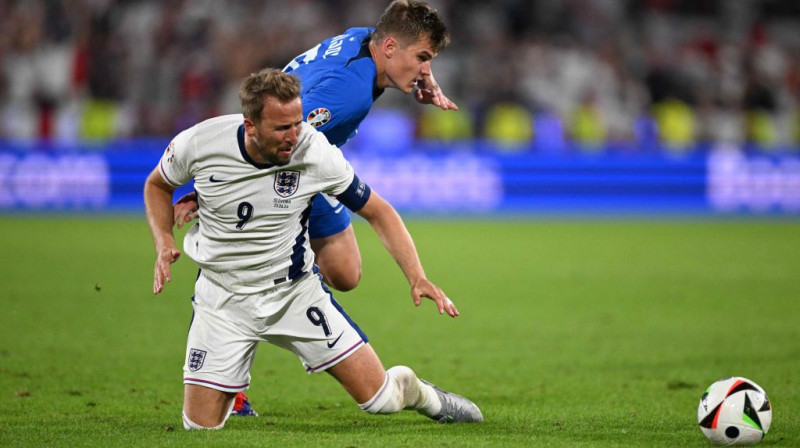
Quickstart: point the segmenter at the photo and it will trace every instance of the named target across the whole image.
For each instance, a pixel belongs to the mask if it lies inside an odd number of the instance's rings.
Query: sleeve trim
[[[177,187],[181,186],[182,185],[171,180],[164,169],[163,164],[163,159],[162,159],[159,164],[159,170],[161,175],[163,179],[171,185]]]

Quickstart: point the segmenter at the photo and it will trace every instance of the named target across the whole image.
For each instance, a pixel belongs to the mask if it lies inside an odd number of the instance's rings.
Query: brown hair
[[[375,26],[375,33],[373,39],[380,41],[391,35],[399,39],[402,45],[408,45],[422,38],[427,38],[433,50],[437,53],[449,44],[449,34],[442,18],[438,12],[425,2],[410,0],[394,0],[386,9]]]
[[[266,68],[250,75],[243,81],[239,91],[239,96],[243,115],[247,118],[254,121],[259,121],[264,103],[265,97],[273,97],[283,103],[296,99],[300,96],[300,83],[297,78],[273,68]]]

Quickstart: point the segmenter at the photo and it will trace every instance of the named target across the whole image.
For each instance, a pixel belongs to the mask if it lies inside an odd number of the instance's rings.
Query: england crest
[[[298,190],[300,173],[299,171],[286,170],[288,171],[283,171],[277,172],[275,176],[274,189],[279,196],[286,198],[294,194]]]
[[[188,360],[188,366],[190,371],[195,372],[201,369],[203,365],[207,352],[205,351],[192,348],[189,353]]]

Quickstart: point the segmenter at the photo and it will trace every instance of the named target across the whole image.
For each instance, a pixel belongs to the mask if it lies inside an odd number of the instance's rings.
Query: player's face
[[[414,42],[404,46],[399,42],[391,56],[393,57],[387,59],[386,66],[386,75],[389,87],[393,87],[399,89],[405,93],[410,93],[421,79],[425,76],[431,74],[431,61],[436,55],[429,42],[428,38],[422,38]]]
[[[301,99],[299,97],[286,103],[282,103],[274,97],[266,97],[260,120],[256,122],[245,119],[246,130],[251,142],[259,156],[256,160],[261,163],[266,163],[274,165],[286,165],[290,160],[301,131],[301,125],[303,120]]]

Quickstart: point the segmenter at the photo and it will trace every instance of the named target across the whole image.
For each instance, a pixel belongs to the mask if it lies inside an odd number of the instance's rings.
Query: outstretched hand
[[[174,222],[179,230],[184,226],[183,225],[197,218],[198,216],[198,205],[196,192],[190,192],[180,198],[173,206],[173,216]]]
[[[455,317],[459,316],[459,312],[453,303],[440,288],[425,278],[421,278],[412,286],[411,293],[415,306],[420,306],[422,301],[422,297],[428,298],[434,301],[440,314],[447,313],[450,317]]]
[[[432,74],[426,75],[417,83],[417,89],[414,93],[417,101],[422,104],[432,104],[444,110],[458,110],[458,106],[452,101],[446,97],[439,86],[434,79]]]
[[[179,250],[173,247],[166,247],[159,250],[157,256],[154,269],[154,274],[153,293],[158,294],[162,291],[165,283],[171,281],[171,264],[178,260],[181,254]]]

